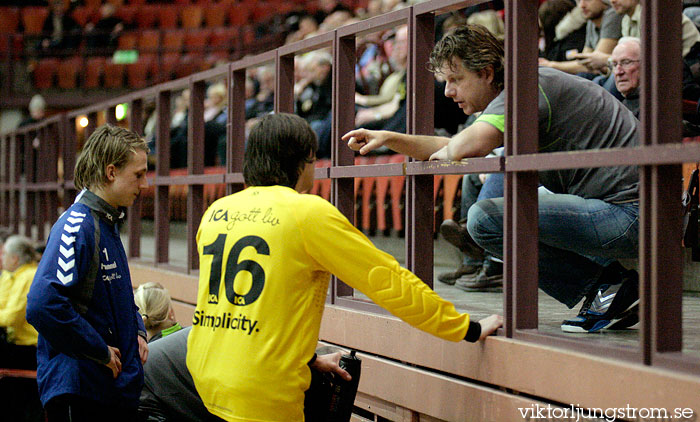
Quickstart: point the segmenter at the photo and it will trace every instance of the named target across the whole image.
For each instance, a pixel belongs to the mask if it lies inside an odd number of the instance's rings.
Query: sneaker
[[[562,331],[572,333],[592,333],[607,329],[622,329],[630,327],[638,322],[638,305],[639,301],[638,286],[638,273],[632,270],[624,274],[622,283],[616,284],[602,284],[587,297],[579,313],[575,318],[563,321],[561,327]]]
[[[454,271],[448,272],[444,272],[438,275],[438,280],[443,283],[449,285],[454,285],[457,279],[463,276],[476,274],[480,270],[480,266],[462,264],[459,268]]]
[[[448,219],[443,221],[440,227],[440,232],[447,241],[458,248],[462,252],[466,255],[480,261],[484,260],[484,250],[475,243],[464,226],[453,220]]]
[[[502,287],[503,283],[503,268],[502,263],[496,262],[490,259],[486,259],[479,272],[473,276],[465,276],[461,277],[455,282],[455,286],[466,291],[481,291],[498,287]]]

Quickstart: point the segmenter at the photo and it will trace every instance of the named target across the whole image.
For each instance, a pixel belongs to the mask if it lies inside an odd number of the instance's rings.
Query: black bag
[[[691,174],[687,189],[683,195],[682,203],[684,208],[683,233],[683,245],[687,248],[692,248],[692,261],[700,261],[700,236],[698,231],[700,228],[699,220],[700,216],[700,177],[698,167]]]

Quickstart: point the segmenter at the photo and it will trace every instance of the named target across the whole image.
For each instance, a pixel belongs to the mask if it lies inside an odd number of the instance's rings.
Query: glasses
[[[608,62],[608,67],[610,71],[613,71],[618,65],[622,67],[624,69],[628,69],[633,63],[637,63],[641,61],[639,60],[624,59],[620,61],[619,62],[610,60]]]

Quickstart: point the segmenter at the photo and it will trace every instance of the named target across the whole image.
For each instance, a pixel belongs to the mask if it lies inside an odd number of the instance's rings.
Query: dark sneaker
[[[484,260],[484,250],[475,243],[464,226],[453,220],[448,220],[443,221],[440,227],[440,232],[447,241],[458,248],[461,252],[470,257],[479,261]]]
[[[502,263],[487,259],[477,274],[473,276],[463,276],[456,281],[455,286],[466,291],[480,291],[503,286],[503,268]]]
[[[636,271],[631,270],[624,275],[622,283],[616,284],[602,284],[586,300],[579,313],[575,318],[563,321],[561,327],[562,331],[572,333],[592,333],[607,329],[621,329],[630,327],[638,322],[638,305],[639,301],[638,286],[638,275]]]
[[[457,279],[463,276],[476,274],[480,270],[481,266],[470,265],[466,265],[462,264],[459,268],[454,271],[448,272],[444,272],[438,275],[438,280],[443,283],[449,285],[454,285]]]

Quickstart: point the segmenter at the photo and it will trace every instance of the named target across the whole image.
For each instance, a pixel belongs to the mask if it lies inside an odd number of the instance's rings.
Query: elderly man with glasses
[[[616,88],[624,96],[623,104],[634,113],[635,117],[639,118],[639,94],[638,90],[640,83],[640,58],[641,44],[639,39],[634,37],[622,37],[613,51],[608,62],[609,69],[614,78]]]

